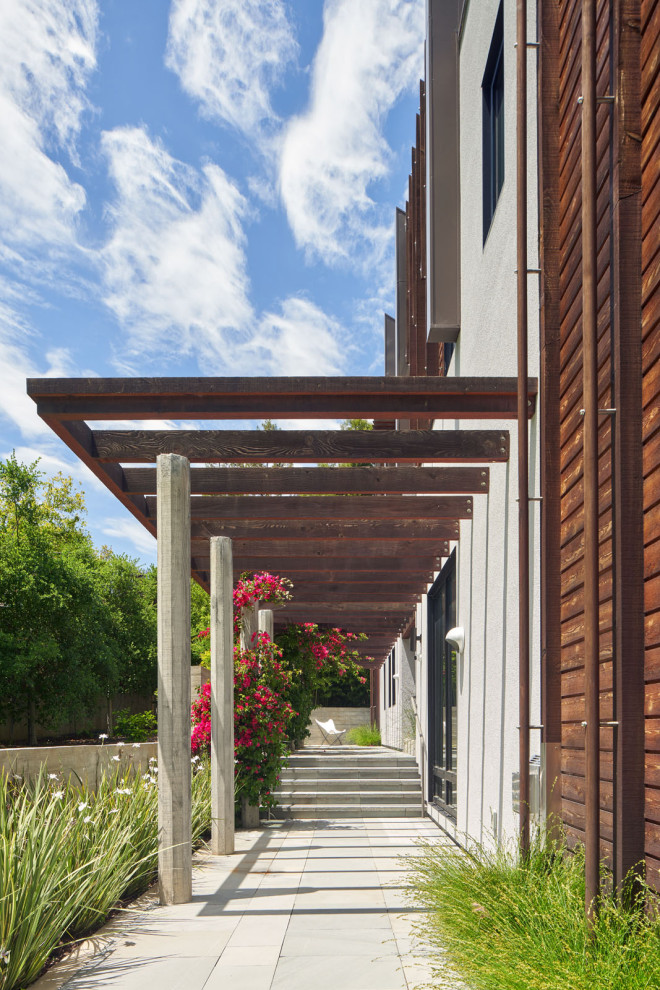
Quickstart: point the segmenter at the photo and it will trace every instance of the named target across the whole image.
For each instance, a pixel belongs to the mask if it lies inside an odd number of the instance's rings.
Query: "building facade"
[[[538,379],[538,400],[528,427],[529,495],[529,811],[540,821],[549,814],[562,818],[571,842],[585,839],[590,800],[598,801],[600,850],[619,878],[644,858],[648,880],[660,887],[660,607],[658,394],[660,333],[660,239],[658,67],[660,5],[654,0],[599,0],[595,5],[596,140],[592,161],[582,153],[583,93],[589,81],[582,66],[583,12],[581,0],[538,0],[527,4],[527,97],[521,125],[515,0],[427,0],[426,64],[406,211],[397,211],[397,300],[395,320],[385,321],[389,372],[467,377],[515,376],[519,368],[517,270],[521,231],[526,229],[528,374]],[[402,748],[412,722],[429,815],[460,840],[510,836],[519,828],[519,554],[517,461],[513,454],[508,463],[490,466],[488,491],[474,497],[473,517],[461,522],[460,537],[427,588],[380,677],[380,715],[384,744]],[[596,241],[595,295],[598,378],[597,600],[590,606],[585,558],[584,385],[585,218],[593,218]],[[585,724],[590,692],[595,692],[600,721],[597,786],[589,782],[585,761]],[[512,453],[517,447],[516,423],[435,421],[434,428],[501,427],[510,431]],[[597,677],[585,662],[596,608]],[[386,688],[393,667],[401,686],[393,698]],[[526,178],[525,221],[520,223],[521,174]],[[592,167],[595,192],[591,215],[586,190]],[[427,426],[421,422],[398,422],[399,430]]]

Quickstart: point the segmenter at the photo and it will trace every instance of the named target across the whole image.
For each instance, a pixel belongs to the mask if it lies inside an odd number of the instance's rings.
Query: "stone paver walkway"
[[[258,830],[237,832],[237,853],[231,857],[210,857],[195,873],[192,904],[152,908],[132,915],[97,957],[61,984],[48,977],[48,987],[63,986],[68,990],[346,990],[411,990],[428,982],[430,974],[421,950],[414,947],[410,927],[419,914],[403,891],[401,855],[415,855],[415,844],[420,838],[439,843],[450,841],[426,818],[272,822]]]

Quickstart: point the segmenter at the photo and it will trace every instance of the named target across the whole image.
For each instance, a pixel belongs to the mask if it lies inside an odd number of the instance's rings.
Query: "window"
[[[503,7],[500,3],[482,84],[483,104],[483,238],[485,243],[488,235],[504,180],[504,87],[503,42]]]
[[[442,570],[428,596],[429,668],[428,696],[429,700],[429,788],[431,800],[450,818],[456,819],[457,775],[457,656],[445,639],[447,632],[456,625],[456,551],[454,550]]]

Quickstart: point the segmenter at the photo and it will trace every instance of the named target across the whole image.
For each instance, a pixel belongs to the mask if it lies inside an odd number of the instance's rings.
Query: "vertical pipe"
[[[161,904],[188,903],[192,897],[190,714],[191,696],[190,673],[190,467],[187,458],[174,454],[159,454],[157,460],[157,535],[158,723],[158,870]]]
[[[588,920],[593,920],[596,911],[599,892],[599,816],[600,812],[599,747],[600,722],[599,703],[599,587],[598,508],[598,412],[597,325],[596,112],[596,0],[582,0],[582,277],[583,395],[584,411],[583,438],[584,490],[584,622],[585,644],[585,778],[585,907]]]
[[[527,237],[527,0],[517,0],[517,284],[517,337],[518,373],[517,396],[519,542],[519,695],[520,841],[522,854],[528,853],[530,836],[529,779],[530,669],[529,588],[528,415],[528,348]]]
[[[233,653],[233,575],[231,538],[214,536],[210,541],[211,631],[211,815],[212,822],[211,850],[214,855],[227,855],[234,852],[234,712],[233,689],[234,672]]]

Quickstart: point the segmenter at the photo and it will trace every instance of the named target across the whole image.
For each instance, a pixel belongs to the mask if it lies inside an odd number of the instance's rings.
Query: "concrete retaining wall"
[[[42,765],[46,766],[47,772],[60,774],[63,782],[69,780],[75,784],[81,781],[93,790],[97,788],[103,772],[111,773],[118,769],[132,768],[137,772],[145,772],[150,758],[157,758],[157,742],[139,744],[109,745],[84,744],[80,745],[0,749],[0,773],[4,772],[9,775],[17,775],[24,779],[31,779],[37,776]],[[112,759],[119,755],[119,761]]]
[[[335,707],[320,707],[312,711],[310,725],[310,736],[304,741],[304,745],[311,746],[323,745],[325,741],[320,730],[316,724],[315,719],[325,722],[332,718],[336,727],[341,730],[370,724],[370,711],[369,707],[361,708]]]

